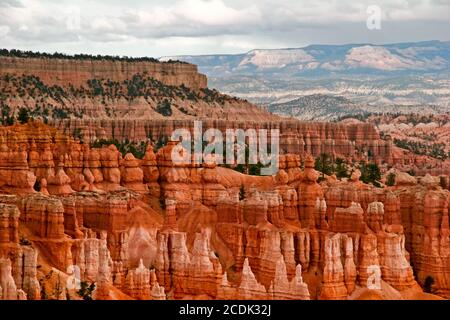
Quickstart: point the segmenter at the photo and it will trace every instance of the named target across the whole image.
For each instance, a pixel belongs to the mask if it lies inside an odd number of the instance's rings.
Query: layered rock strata
[[[329,178],[319,184],[312,156],[280,155],[280,171],[274,176],[248,176],[227,168],[210,165],[189,165],[173,163],[170,156],[175,144],[170,143],[155,154],[149,147],[143,160],[128,156],[123,158],[115,147],[90,148],[60,134],[54,129],[34,124],[17,126],[14,134],[3,127],[3,144],[9,149],[13,142],[23,150],[20,156],[26,160],[20,170],[42,183],[30,186],[29,180],[22,181],[23,185],[11,183],[7,174],[1,177],[2,194],[0,198],[0,282],[2,297],[6,299],[38,299],[42,288],[50,288],[51,284],[37,264],[73,280],[76,286],[66,285],[67,294],[77,297],[77,282],[96,283],[96,299],[180,299],[185,298],[216,299],[346,299],[368,294],[384,294],[395,292],[398,297],[410,297],[411,293],[423,294],[418,284],[435,294],[448,298],[449,190],[442,188],[436,179],[429,177],[415,179],[408,176],[400,177],[394,187],[377,188],[359,181],[357,171],[350,179],[340,180]],[[5,172],[14,170],[14,165],[3,166]]]

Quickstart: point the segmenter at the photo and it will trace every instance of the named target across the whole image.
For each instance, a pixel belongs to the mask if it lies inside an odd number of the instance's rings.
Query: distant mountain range
[[[312,45],[301,48],[277,49],[263,49],[253,50],[243,54],[227,55],[175,56],[161,58],[161,60],[177,59],[198,65],[200,72],[204,73],[210,78],[209,85],[223,91],[263,104],[292,100],[304,95],[319,94],[341,95],[353,101],[379,105],[406,104],[437,104],[449,107],[450,95],[450,41],[425,41],[427,42],[403,43],[383,45],[363,44],[333,45]]]
[[[174,56],[160,58],[164,60],[177,59],[198,65],[201,71],[212,77],[222,77],[234,74],[251,75],[256,73],[274,76],[278,74],[291,76],[304,75],[316,75],[358,73],[366,74],[368,72],[379,74],[397,72],[411,71],[430,72],[447,71],[450,67],[450,42],[429,41],[425,42],[382,45],[362,44],[334,45],[312,45],[302,48],[274,49],[261,49],[253,50],[243,54],[227,55]]]

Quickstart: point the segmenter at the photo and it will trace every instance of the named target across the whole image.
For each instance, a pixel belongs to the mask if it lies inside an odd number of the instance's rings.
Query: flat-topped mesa
[[[44,82],[50,85],[68,86],[70,83],[74,86],[86,85],[87,81],[91,79],[109,79],[113,81],[121,81],[129,79],[135,74],[140,73],[146,73],[153,78],[167,85],[179,86],[183,85],[188,88],[197,89],[206,88],[207,84],[207,79],[205,75],[199,73],[196,65],[178,62],[136,61],[117,60],[113,61],[105,59],[104,60],[55,58],[33,57],[21,58],[23,57],[10,57],[0,56],[0,75],[6,74],[23,75],[33,75],[39,77]]]

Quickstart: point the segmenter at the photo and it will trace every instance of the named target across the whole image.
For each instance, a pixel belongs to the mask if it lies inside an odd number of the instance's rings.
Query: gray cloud
[[[375,1],[327,0],[312,1],[300,0],[264,0],[254,1],[228,0],[178,0],[158,1],[130,0],[125,3],[119,0],[80,1],[32,0],[0,0],[0,38],[3,46],[44,51],[82,52],[135,55],[162,55],[239,52],[255,48],[296,47],[313,43],[379,43],[426,40],[434,39],[447,40],[450,27],[450,3],[446,0],[386,0],[376,1],[381,10],[382,29],[371,31],[366,28],[367,7]]]
[[[22,7],[22,5],[20,1],[18,0],[0,0],[0,7]]]

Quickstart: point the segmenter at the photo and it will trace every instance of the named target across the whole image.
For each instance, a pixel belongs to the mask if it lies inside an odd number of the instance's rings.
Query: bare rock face
[[[379,289],[380,277],[381,273],[378,250],[377,249],[377,237],[373,234],[365,234],[360,237],[358,244],[359,249],[358,264],[358,282],[363,286],[371,288]]]
[[[150,270],[146,268],[141,259],[139,265],[136,269],[129,271],[126,278],[126,282],[124,291],[133,298],[141,300],[148,300],[151,298],[150,275]]]
[[[59,164],[54,175],[49,176],[47,181],[48,183],[48,189],[50,194],[61,195],[66,195],[70,194],[74,192],[70,185],[71,180],[67,174],[65,172],[62,164]]]
[[[303,174],[303,178],[298,188],[297,194],[303,195],[299,201],[299,215],[302,226],[313,228],[320,227],[322,221],[320,211],[320,207],[316,206],[318,200],[320,201],[324,198],[323,191],[317,181],[319,175],[315,169],[314,171],[314,160],[311,156],[307,156],[305,160],[305,169]]]
[[[191,253],[188,250],[186,244],[186,234],[174,231],[163,232],[158,235],[158,247],[157,258],[155,264],[159,282],[167,289],[172,288],[175,297],[180,297],[184,295],[189,295],[193,296],[205,294],[213,298],[217,296],[218,287],[222,279],[222,270],[218,259],[210,249],[209,232],[206,230],[201,233],[197,233]],[[174,271],[169,275],[169,268]]]
[[[244,300],[259,300],[268,298],[268,294],[264,286],[257,281],[255,276],[252,271],[248,259],[244,259],[243,267],[240,284],[237,286],[231,285],[228,281],[227,273],[224,274],[221,284],[218,296],[218,299],[225,300],[233,299]]]
[[[259,280],[266,288],[268,288],[275,275],[276,263],[281,256],[281,242],[280,235],[278,232],[265,229],[259,229],[256,227],[249,227],[246,237],[247,239],[246,254],[249,259],[252,269]]]
[[[388,225],[394,225],[403,230],[401,213],[400,208],[400,200],[398,196],[391,192],[389,192],[383,200],[384,214],[384,223]]]
[[[151,296],[153,300],[166,300],[166,296],[164,287],[160,286],[157,280],[156,274],[154,270],[151,270],[150,274],[151,292]]]
[[[190,257],[186,245],[186,235],[187,234],[173,231],[163,232],[158,234],[158,242],[157,255],[155,265],[157,272],[158,282],[166,288],[177,288],[178,292],[182,292],[184,281],[186,278],[187,272],[186,267],[190,261]]]
[[[7,245],[11,243],[17,244],[19,241],[19,236],[18,231],[20,211],[18,209],[16,205],[6,204],[0,203],[0,245]]]
[[[348,295],[351,294],[355,288],[356,281],[357,275],[357,271],[355,263],[353,239],[347,236],[343,236],[343,241],[345,257],[344,262],[344,280]]]
[[[39,282],[37,278],[37,264],[38,254],[37,250],[30,246],[21,246],[21,250],[19,252],[18,258],[15,263],[15,272],[13,272],[15,275],[15,282],[21,285],[23,292],[25,293],[28,300],[40,300],[41,298],[40,286]]]
[[[238,299],[263,299],[267,297],[267,293],[265,288],[262,284],[258,283],[253,273],[247,260],[245,260],[243,265],[243,269],[241,278],[241,282],[237,290],[237,295]]]
[[[333,215],[331,215],[330,220],[330,230],[337,232],[350,232],[363,233],[366,226],[364,219],[364,212],[359,203],[352,202],[348,208],[336,208]]]
[[[58,85],[65,86],[68,82],[75,86],[85,85],[88,80],[96,78],[110,79],[114,81],[119,81],[128,79],[130,74],[134,74],[146,71],[154,78],[169,85],[178,86],[182,84],[188,87],[198,89],[206,87],[207,83],[206,76],[198,73],[195,65],[184,63],[171,63],[138,61],[134,62],[120,61],[110,61],[102,60],[98,61],[90,60],[79,60],[75,62],[73,60],[61,59],[27,58],[9,57],[0,57],[2,67],[0,71],[3,74],[31,74],[39,77],[43,81],[52,85]]]
[[[289,177],[288,173],[284,170],[280,170],[277,175],[277,184],[276,188],[277,194],[281,196],[282,212],[277,215],[282,219],[277,222],[282,226],[284,220],[288,221],[292,224],[299,225],[298,206],[298,196],[296,191],[294,187],[288,185],[289,181]],[[296,171],[291,173],[295,175]]]
[[[6,191],[11,191],[16,194],[24,194],[35,191],[33,189],[36,179],[35,175],[31,172],[29,170],[27,159],[27,153],[22,146],[21,148],[16,144],[9,147],[1,138],[0,143],[0,188]]]
[[[146,187],[143,182],[144,176],[143,170],[139,167],[141,162],[135,158],[131,153],[127,153],[123,160],[121,168],[122,168],[120,176],[121,176],[121,182],[124,187],[128,188],[137,192],[146,192]]]
[[[9,248],[9,257],[0,257],[0,300],[41,300],[41,294],[40,285],[37,279],[37,260],[38,252],[32,247],[27,245],[25,246],[17,246]]]
[[[227,268],[232,266],[238,272],[242,271],[242,269],[245,257],[245,248],[244,244],[245,232],[242,201],[241,203],[237,195],[234,197],[228,197],[219,199],[216,210],[217,210],[217,217],[216,232],[227,248],[231,256],[230,262],[226,263]]]
[[[100,235],[100,239],[96,237],[95,233],[88,232],[92,234],[87,234],[85,239],[76,240],[72,247],[73,257],[73,265],[79,266],[80,272],[80,279],[83,281],[92,282],[111,281],[111,270],[112,262],[109,251],[107,247],[106,233],[104,232]]]
[[[361,149],[369,149],[377,160],[383,160],[392,164],[392,141],[386,141],[381,139],[374,126],[367,124],[358,124],[348,125],[329,123],[302,122],[297,120],[282,120],[247,102],[239,101],[235,102],[226,102],[224,106],[218,107],[214,105],[214,110],[221,110],[219,114],[212,114],[208,117],[203,117],[212,109],[210,104],[201,104],[202,108],[208,108],[208,111],[202,111],[202,118],[203,128],[216,128],[225,134],[226,129],[237,129],[248,130],[256,127],[267,130],[274,129],[280,129],[280,150],[284,153],[305,157],[308,153],[316,157],[322,153],[335,154],[345,158],[360,160],[365,158],[356,150]],[[122,119],[112,118],[98,119],[98,116],[81,120],[77,119],[49,120],[51,125],[65,132],[74,132],[74,130],[83,130],[86,134],[86,141],[94,141],[102,136],[106,139],[116,138],[120,141],[127,139],[134,141],[146,141],[149,136],[156,137],[170,136],[174,130],[184,128],[193,131],[195,116],[188,119],[164,118],[157,113],[151,117],[143,118],[139,116]],[[323,137],[329,136],[327,144],[322,143]],[[151,109],[148,105],[142,110]]]
[[[0,283],[1,293],[0,298],[3,300],[19,300],[21,295],[18,290],[13,278],[12,274],[11,261],[8,259],[0,258]]]
[[[436,189],[419,185],[414,188],[400,188],[397,192],[400,198],[400,202],[402,215],[402,223],[405,228],[405,245],[411,256],[411,261],[414,265],[418,281],[422,286],[427,281],[433,283],[432,288],[433,292],[448,298],[449,296],[448,285],[449,281],[448,274],[448,267],[450,259],[449,249],[449,221],[448,217],[449,207],[449,195],[448,190]]]
[[[34,195],[32,194],[21,199],[20,203],[21,215],[21,219],[36,236],[45,239],[61,239],[64,235],[64,208],[60,200],[55,197],[48,197],[38,194]]]
[[[269,290],[272,299],[277,300],[309,300],[310,297],[307,285],[303,281],[301,273],[301,266],[302,265],[298,264],[295,271],[295,275],[290,282],[287,275],[286,265],[282,256],[277,262],[274,281]]]
[[[396,177],[395,181],[397,186],[413,186],[417,184],[417,179],[407,173],[401,172],[396,172]]]
[[[325,239],[325,264],[323,272],[323,278],[320,299],[345,299],[348,294],[344,279],[344,267],[341,261],[341,237],[339,233],[333,236]]]
[[[222,278],[222,269],[219,260],[211,250],[210,247],[210,235],[208,230],[205,230],[201,233],[196,233],[188,267],[188,277],[186,283],[186,288],[185,293],[196,295],[202,294],[206,294],[212,297],[217,296],[217,289]]]
[[[402,234],[385,233],[383,232],[378,235],[378,250],[380,257],[380,263],[383,280],[387,282],[392,286],[401,291],[416,286],[417,284],[414,279],[412,268],[409,262],[409,255],[405,249],[405,236]]]
[[[384,222],[384,207],[383,203],[379,202],[373,202],[368,205],[367,214],[367,219],[366,217],[367,224],[372,231],[377,232],[381,230],[382,230],[382,226]]]
[[[117,149],[115,145],[111,145],[107,148],[103,148],[100,150],[100,154],[102,173],[103,180],[96,185],[97,188],[107,191],[113,191],[117,190],[120,186],[121,174],[119,167],[122,160],[122,156]]]
[[[287,154],[280,157],[280,169],[276,176],[249,176],[224,167],[209,165],[173,163],[171,154],[177,143],[171,142],[154,154],[152,148],[148,148],[142,160],[130,155],[122,156],[115,146],[91,149],[41,124],[32,123],[18,127],[16,136],[10,129],[1,128],[0,137],[16,137],[17,152],[22,151],[17,168],[36,177],[39,184],[12,184],[7,175],[16,165],[6,164],[0,168],[6,175],[0,175],[0,198],[0,282],[2,298],[40,299],[40,285],[37,279],[45,275],[41,269],[53,270],[64,277],[69,276],[78,268],[80,281],[96,282],[95,299],[184,299],[347,299],[367,290],[384,294],[387,286],[399,297],[407,297],[411,290],[421,292],[420,286],[434,282],[428,290],[444,297],[448,297],[449,233],[449,190],[440,187],[437,179],[428,177],[405,183],[400,179],[395,186],[380,188],[361,183],[358,171],[349,179],[328,178],[319,183],[312,156],[302,157],[306,168],[300,169],[300,156]],[[310,131],[305,147],[314,150],[323,148]],[[13,143],[5,140],[0,151],[13,152]],[[356,130],[355,139],[365,140],[364,132]]]
[[[153,151],[153,146],[149,145],[146,150],[144,157],[142,160],[141,164],[143,175],[143,179],[151,195],[158,197],[160,196],[160,187],[158,183],[159,173],[156,160],[156,156]]]

